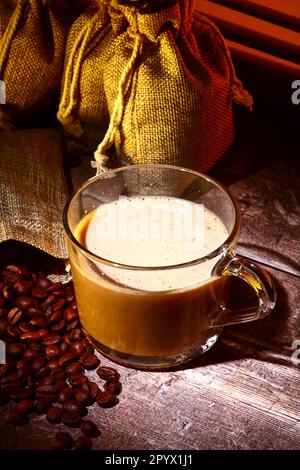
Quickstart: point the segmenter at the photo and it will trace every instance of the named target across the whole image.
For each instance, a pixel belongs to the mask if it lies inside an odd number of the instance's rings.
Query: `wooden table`
[[[246,121],[240,131],[240,137],[233,148],[212,173],[226,183],[232,183],[231,188],[240,203],[243,217],[238,253],[263,264],[273,276],[278,290],[278,301],[274,312],[266,319],[243,325],[227,327],[218,343],[211,351],[176,371],[164,372],[148,372],[133,370],[119,366],[123,388],[119,403],[115,408],[104,410],[94,405],[90,410],[89,414],[102,430],[101,436],[94,441],[96,449],[300,449],[300,366],[292,363],[293,342],[300,339],[299,313],[300,309],[300,182],[299,162],[295,159],[297,147],[292,143],[288,150],[289,160],[281,152],[281,148],[270,124],[268,133],[264,128],[264,139],[244,139],[249,128]],[[58,427],[48,425],[44,417],[36,416],[31,419],[29,427],[7,428],[0,419],[0,449],[47,449]],[[235,303],[250,301],[249,292],[241,293],[240,285],[235,285]],[[73,180],[85,179],[84,173],[75,169],[72,174]],[[102,364],[109,364],[109,360],[102,358]],[[259,119],[253,121],[259,129]],[[256,133],[253,124],[249,131]],[[290,140],[285,134],[286,146]]]

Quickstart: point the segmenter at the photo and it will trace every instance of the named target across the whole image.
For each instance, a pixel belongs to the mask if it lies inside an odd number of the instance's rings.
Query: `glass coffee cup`
[[[171,367],[187,361],[210,349],[218,339],[224,326],[263,318],[271,312],[276,302],[276,291],[270,276],[260,267],[235,255],[240,225],[240,213],[236,202],[229,190],[208,176],[187,169],[166,165],[133,165],[108,171],[87,181],[69,200],[64,211],[64,224],[80,321],[86,334],[100,352],[117,362],[134,368],[158,369]],[[258,307],[231,311],[227,306],[232,276],[239,277],[251,286],[258,298]]]

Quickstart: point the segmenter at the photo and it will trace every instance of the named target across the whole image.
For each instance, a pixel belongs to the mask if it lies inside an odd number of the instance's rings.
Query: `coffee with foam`
[[[82,219],[75,230],[75,238],[93,254],[112,263],[98,261],[92,264],[78,260],[72,260],[72,269],[80,317],[84,328],[99,345],[101,350],[117,355],[155,356],[159,357],[176,355],[180,351],[189,351],[205,341],[205,335],[212,335],[208,330],[211,315],[228,296],[228,279],[212,276],[212,271],[219,258],[196,262],[211,253],[223,244],[228,237],[228,231],[218,216],[199,204],[171,197],[148,196],[122,198],[109,204],[103,204]],[[110,263],[128,265],[119,267]],[[193,261],[192,265],[182,265]]]

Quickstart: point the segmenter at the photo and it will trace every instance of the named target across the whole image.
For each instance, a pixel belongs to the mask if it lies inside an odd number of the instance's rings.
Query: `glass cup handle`
[[[277,297],[276,288],[269,274],[263,269],[251,261],[247,261],[242,258],[232,255],[225,257],[217,267],[215,271],[218,276],[234,276],[243,279],[256,293],[258,300],[258,307],[254,307],[242,309],[230,310],[224,303],[220,306],[215,319],[212,323],[212,327],[216,327],[248,322],[266,317],[271,312],[275,305]]]

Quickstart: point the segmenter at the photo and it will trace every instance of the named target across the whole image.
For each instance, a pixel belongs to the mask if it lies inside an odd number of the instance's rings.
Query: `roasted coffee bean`
[[[48,359],[58,359],[62,354],[62,352],[60,346],[56,345],[50,345],[45,348],[45,354]],[[60,365],[59,363],[58,361],[58,365]]]
[[[105,384],[105,389],[108,390],[115,395],[117,395],[121,393],[122,387],[121,383],[119,382],[118,378],[109,378]]]
[[[7,318],[9,323],[13,325],[19,323],[22,317],[22,311],[21,309],[16,307],[16,308],[11,309],[8,314]]]
[[[8,282],[14,283],[18,280],[22,278],[22,273],[19,267],[12,265],[8,265],[2,272],[3,279]]]
[[[42,305],[42,309],[44,313],[44,316],[48,322],[48,318],[52,315],[53,311],[51,306],[46,307]]]
[[[74,428],[79,427],[82,419],[79,413],[71,412],[64,412],[61,418],[62,421],[66,426]]]
[[[63,404],[65,402],[72,399],[74,397],[74,393],[72,388],[68,386],[66,386],[60,390],[57,398],[59,403]]]
[[[41,328],[37,330],[37,332],[40,338],[42,339],[48,336],[49,334],[49,329],[45,328]]]
[[[22,381],[32,375],[33,371],[32,366],[29,362],[24,360],[19,362],[21,363],[17,364],[18,374],[19,377]]]
[[[63,342],[64,342],[69,346],[71,346],[72,343],[70,337],[70,333],[67,333],[63,335]]]
[[[15,382],[19,382],[19,378],[18,373],[15,369],[13,372],[10,372],[8,367],[7,366],[5,371],[5,375],[2,376],[0,380],[0,383],[2,386],[6,384]]]
[[[57,332],[62,332],[65,328],[66,325],[64,320],[61,320],[60,322],[53,325],[52,326],[52,331]]]
[[[82,354],[80,357],[80,361],[83,367],[87,370],[91,370],[95,369],[100,365],[100,361],[97,357],[97,356],[91,354],[87,352],[87,353]]]
[[[103,380],[107,380],[111,378],[118,378],[120,377],[117,371],[113,368],[106,366],[100,366],[96,371],[99,377]]]
[[[58,334],[51,334],[44,338],[43,339],[43,344],[47,346],[49,345],[53,345],[57,344],[61,342],[61,336]]]
[[[0,296],[0,308],[2,308],[5,304],[5,300],[1,294]],[[1,292],[1,288],[0,290]]]
[[[80,363],[78,362],[71,362],[65,367],[65,371],[67,374],[69,376],[76,373],[81,373],[82,371],[82,367]]]
[[[59,323],[62,318],[62,314],[61,310],[55,310],[48,318],[48,322],[52,325]]]
[[[75,446],[77,450],[88,450],[92,449],[93,444],[91,439],[88,437],[83,435],[83,436],[78,437],[75,441]]]
[[[27,423],[28,421],[28,419],[25,414],[19,411],[19,410],[15,408],[9,410],[5,413],[4,418],[6,424],[17,425],[23,425]]]
[[[19,380],[18,382],[14,382],[6,383],[1,385],[1,388],[6,391],[10,394],[18,392],[20,389],[21,391],[21,383]]]
[[[35,307],[31,307],[26,310],[26,317],[30,319],[32,319],[38,317],[42,317],[44,316],[44,312],[40,309]]]
[[[69,377],[69,381],[73,388],[74,387],[76,389],[82,388],[83,385],[88,383],[88,378],[82,373],[74,373],[76,374],[71,374]]]
[[[70,301],[69,307],[77,311],[77,305],[75,299],[71,302]]]
[[[63,449],[70,449],[74,447],[74,441],[70,434],[66,432],[58,432],[55,436],[56,441],[58,442],[62,450]]]
[[[16,402],[18,402],[22,400],[29,399],[33,397],[33,391],[31,388],[25,389],[27,388],[22,388],[22,389],[15,392],[11,393],[11,399]]]
[[[54,312],[58,310],[60,310],[64,307],[65,303],[65,299],[61,298],[62,299],[57,300],[53,306],[53,308],[52,306]]]
[[[14,342],[12,343],[7,343],[6,346],[6,354],[11,357],[15,359],[22,357],[24,350],[23,344],[21,343]]]
[[[66,325],[68,326],[66,327],[67,331],[71,333],[74,329],[76,329],[77,326],[78,328],[78,320],[76,320],[72,322]]]
[[[52,424],[59,424],[61,421],[61,417],[62,419],[63,412],[62,408],[56,407],[58,406],[54,406],[50,408],[49,408],[46,415],[47,420]]]
[[[77,320],[78,316],[76,311],[68,307],[68,308],[64,310],[63,315],[66,322],[69,323],[74,322],[72,321]]]
[[[42,378],[39,382],[39,386],[46,385],[53,385],[57,382],[56,381],[55,377],[54,377],[50,375],[47,376]]]
[[[46,290],[37,287],[33,287],[31,291],[31,295],[35,298],[40,299],[45,299],[47,296],[48,295]]]
[[[48,368],[52,374],[53,371],[58,371],[56,370],[60,369],[59,365],[57,360],[52,360],[54,359],[50,360],[49,359],[47,366],[48,364]]]
[[[62,356],[61,357],[58,361],[60,367],[64,367],[71,362],[73,362],[76,358],[77,357],[73,354],[71,353],[67,353]]]
[[[90,395],[92,399],[92,400],[96,400],[97,395],[100,390],[98,386],[95,382],[89,382],[89,389]]]
[[[58,394],[63,388],[67,387],[67,384],[65,380],[56,380],[56,387]]]
[[[6,328],[6,332],[9,338],[12,339],[16,339],[20,337],[20,333],[19,329],[15,326],[8,324]]]
[[[41,367],[36,373],[36,378],[40,379],[41,378],[48,375],[50,372],[48,365],[49,364],[45,364],[45,366]]]
[[[60,290],[63,286],[64,285],[60,282],[55,282],[57,283],[54,283],[50,286],[47,288],[47,292],[49,293],[54,292]]]
[[[52,403],[51,398],[47,397],[40,397],[42,398],[38,398],[35,404],[35,409],[38,414],[43,414],[47,413],[47,412],[52,405]]]
[[[34,409],[34,405],[32,400],[28,399],[23,399],[17,403],[16,408],[21,412],[25,414],[30,414]]]
[[[74,341],[71,345],[71,352],[78,357],[80,357],[85,351],[85,349],[83,345],[80,341]]]
[[[40,316],[32,318],[29,322],[29,324],[35,328],[44,328],[48,327],[48,323],[46,319]]]
[[[45,277],[42,277],[38,279],[36,283],[36,287],[42,289],[46,290],[52,285],[52,281],[49,279]]]
[[[89,403],[91,396],[89,392],[83,389],[80,389],[75,391],[75,397],[76,401],[83,405],[87,405]]]
[[[36,300],[31,297],[27,296],[18,296],[15,302],[15,306],[22,309],[26,309],[33,308],[37,307],[37,303]]]
[[[42,339],[40,337],[39,334],[35,331],[29,331],[25,333],[23,333],[21,334],[20,338],[23,342],[24,341],[36,342]]]
[[[100,390],[97,395],[96,400],[99,406],[103,408],[108,408],[113,406],[117,404],[117,399],[115,395],[108,390],[103,390],[105,391]]]
[[[69,336],[71,342],[76,342],[81,340],[82,338],[82,332],[80,328],[76,328],[72,330]],[[84,352],[86,349],[82,340],[82,344],[84,348]]]
[[[82,420],[81,424],[80,425],[80,429],[84,435],[89,436],[87,437],[92,437],[94,438],[99,436],[100,434],[100,432],[98,428],[95,423],[89,420]]]
[[[83,407],[84,407],[82,403],[77,401],[78,400],[66,400],[65,402],[64,400],[63,407],[64,411],[73,412],[81,414]]]
[[[74,291],[73,291],[69,293],[66,293],[66,298],[65,296],[67,303],[72,303],[70,302],[74,301],[75,297]]]
[[[29,324],[23,321],[20,323],[19,323],[18,327],[21,333],[25,333],[33,330],[33,327]]]
[[[48,307],[52,305],[56,302],[56,296],[52,294],[50,294],[43,302],[41,305],[42,308],[44,308]]]
[[[11,287],[7,286],[5,287],[4,287],[2,291],[2,295],[5,300],[12,301],[14,298],[14,291]]]
[[[33,342],[28,343],[28,348],[39,352],[42,353],[44,351],[45,347],[43,344],[36,342],[33,341]]]
[[[32,349],[26,349],[24,352],[23,356],[27,361],[31,362],[35,359],[40,355],[39,352]]]
[[[32,368],[34,372],[38,372],[44,365],[45,367],[45,365],[47,361],[45,357],[43,356],[38,356],[32,363]]]
[[[10,395],[8,390],[6,390],[0,389],[0,405],[4,405],[10,401]]]
[[[27,296],[30,292],[31,288],[31,284],[29,281],[23,280],[19,280],[15,282],[14,286],[14,290],[17,296]]]
[[[53,291],[52,293],[56,298],[57,299],[63,298],[64,296],[64,289],[59,289],[61,290]]]
[[[68,343],[64,342],[62,342],[61,347],[62,352],[65,353],[70,352],[70,347]]]
[[[57,382],[59,380],[63,380],[67,377],[66,376],[65,372],[61,369],[59,367],[59,369],[52,371],[51,374],[52,375],[56,378]]]
[[[42,385],[38,385],[35,390],[36,396],[47,396],[51,395],[51,396],[56,394],[56,385],[54,384],[40,384]]]
[[[82,343],[86,349],[86,351],[90,353],[90,354],[94,354],[94,350],[95,351],[93,346],[87,338],[83,338],[82,341]]]

